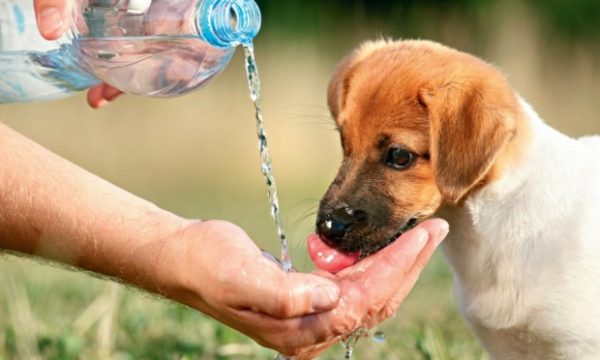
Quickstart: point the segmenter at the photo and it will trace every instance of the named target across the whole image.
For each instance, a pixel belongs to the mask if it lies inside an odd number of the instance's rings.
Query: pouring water
[[[269,152],[267,136],[264,125],[261,97],[261,84],[254,52],[254,47],[252,43],[244,44],[245,64],[250,94],[252,100],[255,108],[255,112],[260,155],[261,159],[261,170],[263,174],[267,185],[269,202],[270,202],[271,214],[275,222],[278,237],[281,243],[281,257],[279,261],[284,271],[289,272],[293,269],[291,258],[289,254],[287,240],[282,221],[277,189],[273,169],[271,157]],[[348,360],[352,359],[355,346],[359,339],[368,335],[368,331],[361,327],[356,330],[344,338],[340,340],[344,350],[344,359]],[[385,335],[381,332],[376,332],[374,336],[374,341],[380,343],[384,341]],[[292,360],[281,354],[277,354],[274,360]]]
[[[292,263],[288,251],[288,246],[281,216],[277,188],[273,171],[271,157],[268,148],[267,135],[265,130],[261,99],[261,84],[255,57],[253,43],[244,45],[244,50],[246,69],[251,98],[254,103],[260,155],[262,163],[261,168],[263,174],[268,188],[268,195],[271,208],[271,214],[274,219],[279,239],[281,243],[281,262],[284,271],[289,272],[292,270]]]

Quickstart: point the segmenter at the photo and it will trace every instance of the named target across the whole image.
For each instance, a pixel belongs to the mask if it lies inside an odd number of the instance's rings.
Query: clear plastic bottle
[[[62,39],[52,42],[44,40],[38,32],[31,0],[0,0],[0,103],[37,101],[59,98],[90,87],[102,81],[130,94],[158,97],[173,97],[194,91],[207,83],[224,69],[238,45],[249,44],[259,31],[261,20],[260,11],[254,0],[76,0],[73,7],[71,28]]]

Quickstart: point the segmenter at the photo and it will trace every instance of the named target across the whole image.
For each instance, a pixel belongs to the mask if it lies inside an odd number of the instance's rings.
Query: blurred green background
[[[312,230],[317,203],[335,174],[340,158],[339,142],[326,107],[325,90],[335,63],[362,41],[380,37],[433,39],[479,56],[497,65],[508,75],[514,86],[539,112],[548,123],[573,137],[600,132],[600,116],[597,109],[600,99],[600,2],[596,0],[401,0],[329,0],[325,1],[258,0],[264,14],[264,26],[256,43],[258,63],[262,76],[265,114],[284,217],[296,267],[305,270],[311,269],[303,241]],[[98,112],[87,108],[83,94],[64,100],[39,104],[0,105],[0,120],[69,160],[162,207],[186,217],[227,219],[240,225],[264,248],[278,254],[275,231],[268,209],[265,186],[260,173],[254,120],[245,80],[242,59],[239,52],[224,73],[207,88],[182,98],[163,100],[126,96]],[[274,353],[259,347],[245,337],[189,309],[93,277],[9,255],[0,255],[0,359],[269,359]],[[396,316],[380,326],[387,336],[383,345],[364,339],[357,348],[357,359],[480,359],[486,357],[456,311],[451,288],[451,274],[439,253]],[[342,359],[339,345],[325,354],[322,359]]]

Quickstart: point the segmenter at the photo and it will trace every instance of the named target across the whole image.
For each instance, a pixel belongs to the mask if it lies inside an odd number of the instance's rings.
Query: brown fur
[[[517,98],[503,75],[490,65],[470,55],[428,41],[408,41],[392,42],[380,41],[364,45],[344,60],[336,70],[329,87],[328,100],[331,111],[341,132],[344,160],[340,173],[322,201],[322,212],[339,202],[373,215],[366,226],[355,227],[342,248],[352,250],[359,248],[368,252],[388,242],[402,224],[411,218],[422,219],[431,215],[443,204],[454,205],[461,202],[467,195],[495,178],[507,165],[520,157],[521,143],[527,139],[527,129],[519,120],[522,115]],[[382,160],[387,149],[393,145],[405,148],[420,156],[409,169],[399,171],[385,166]],[[369,197],[378,198],[377,202],[369,201]]]

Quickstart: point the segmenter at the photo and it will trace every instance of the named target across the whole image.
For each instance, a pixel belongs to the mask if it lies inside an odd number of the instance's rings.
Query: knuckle
[[[294,315],[293,313],[294,309],[292,298],[289,293],[289,292],[284,289],[280,289],[277,294],[277,303],[274,309],[275,313],[273,315],[280,318],[286,318],[290,317]]]
[[[424,259],[418,258],[420,259],[417,259],[414,265],[414,270],[418,271],[419,273],[422,271],[423,271],[427,264],[427,261]]]
[[[397,307],[393,306],[385,306],[380,312],[365,320],[363,325],[367,328],[372,328],[389,319],[395,316],[397,312]]]
[[[376,317],[381,313],[382,309],[383,308],[380,307],[376,308],[372,308],[367,311],[366,316],[368,319]]]
[[[382,320],[391,318],[395,314],[397,310],[397,306],[391,305],[387,305],[385,306],[384,306],[381,312]]]

